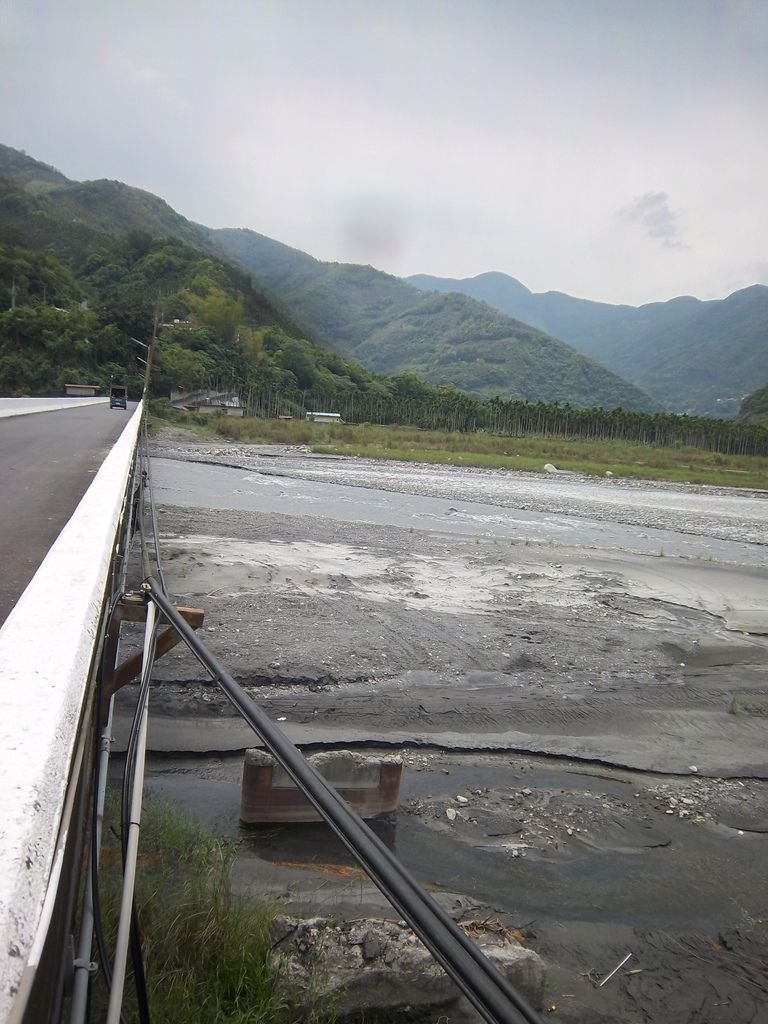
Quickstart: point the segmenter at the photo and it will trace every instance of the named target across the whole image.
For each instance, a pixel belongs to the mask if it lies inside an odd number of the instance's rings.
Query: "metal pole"
[[[241,688],[190,628],[152,579],[148,578],[144,585],[145,591],[244,718],[366,871],[371,879],[408,922],[435,958],[489,1024],[512,1024],[521,1020],[534,1024],[541,1024],[541,1019],[450,917],[407,871],[387,847],[355,813],[284,734]]]
[[[113,698],[109,703],[107,721],[100,738],[99,775],[99,784],[97,796],[96,860],[89,858],[88,880],[86,884],[80,936],[78,947],[69,1020],[74,1024],[85,1021],[88,1001],[88,994],[90,979],[90,960],[93,940],[94,920],[92,877],[94,873],[98,873],[99,856],[107,780],[107,772],[112,740],[111,734],[113,710]]]
[[[135,883],[142,804],[146,747],[149,691],[147,687],[138,730],[136,768],[133,785],[122,894],[111,991],[105,1024],[119,1024],[123,998]],[[147,609],[143,656],[142,683],[146,681],[147,674],[151,671],[151,648],[156,616],[155,606],[149,602]]]

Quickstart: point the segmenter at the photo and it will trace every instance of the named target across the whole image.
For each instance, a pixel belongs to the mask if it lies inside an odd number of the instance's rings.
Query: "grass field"
[[[768,488],[768,458],[753,456],[732,456],[690,448],[657,448],[620,441],[572,440],[534,436],[518,437],[498,436],[481,432],[472,434],[429,431],[409,427],[362,425],[322,425],[299,421],[218,418],[213,421],[194,416],[175,420],[181,424],[190,423],[203,432],[246,443],[306,445],[316,452],[406,461],[544,472],[544,464],[551,463],[562,469],[603,476],[609,471],[615,476],[735,487]]]

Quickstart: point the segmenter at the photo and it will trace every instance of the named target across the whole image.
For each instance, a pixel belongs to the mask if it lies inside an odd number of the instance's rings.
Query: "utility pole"
[[[132,337],[131,340],[142,348],[146,350],[147,354],[146,360],[137,356],[137,360],[144,365],[145,369],[144,374],[144,385],[141,399],[146,400],[148,395],[150,376],[152,366],[154,350],[159,326],[159,311],[156,310],[154,318],[152,334],[149,345],[137,339]]]
[[[16,285],[15,276],[12,280],[12,283],[10,291],[11,297],[11,310],[15,310],[16,306],[17,285]]]
[[[143,400],[146,401],[148,397],[149,384],[155,346],[157,337],[159,322],[159,308],[156,307],[153,324],[153,331],[148,350],[145,372],[145,379],[143,395]]]

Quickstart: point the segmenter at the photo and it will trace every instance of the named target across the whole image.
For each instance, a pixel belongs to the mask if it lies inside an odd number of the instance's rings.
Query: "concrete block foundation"
[[[399,804],[402,759],[388,755],[374,756],[346,750],[322,752],[308,756],[308,760],[362,818],[373,818],[396,810]],[[305,822],[322,821],[320,815],[270,754],[257,748],[245,752],[242,781],[240,819],[245,824]]]

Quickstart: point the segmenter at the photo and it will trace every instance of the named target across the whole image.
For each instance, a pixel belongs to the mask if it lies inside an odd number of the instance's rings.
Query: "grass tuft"
[[[745,715],[753,717],[768,718],[768,698],[757,699],[739,694],[735,694],[732,698],[729,709],[729,713],[736,715]]]
[[[191,818],[169,803],[147,800],[143,816],[136,899],[142,934],[151,1017],[155,1024],[294,1024],[298,1021],[316,1024],[334,1019],[332,1010],[303,1014],[286,1002],[273,961],[270,928],[276,908],[231,895],[231,875],[234,847],[219,840]],[[120,896],[119,843],[114,831],[120,820],[115,796],[107,803],[113,829],[105,828],[105,844],[102,856],[102,910],[111,949],[115,939]],[[94,993],[95,1020],[109,998],[101,981],[97,981]],[[126,998],[125,1017],[130,1023],[138,1019],[131,995]]]

